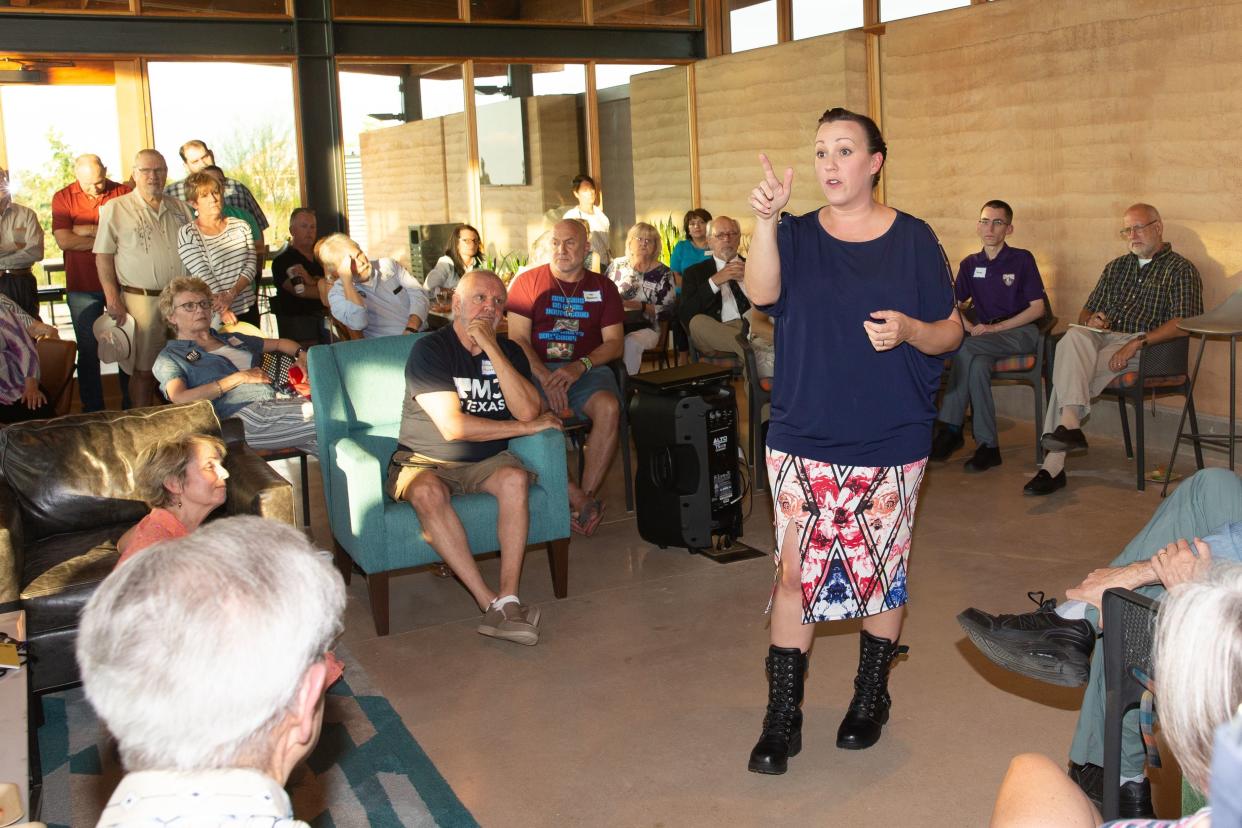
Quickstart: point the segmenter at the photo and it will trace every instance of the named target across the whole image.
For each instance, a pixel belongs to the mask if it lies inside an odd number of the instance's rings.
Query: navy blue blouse
[[[884,235],[867,242],[846,242],[833,238],[821,227],[816,210],[803,216],[783,218],[777,230],[781,269],[781,293],[776,303],[764,309],[777,321],[775,349],[777,354],[768,442],[773,449],[820,462],[878,467],[912,463],[928,456],[936,410],[934,402],[946,355],[925,355],[907,342],[887,352],[874,350],[862,325],[875,311],[895,310],[926,323],[947,319],[953,308],[952,279],[936,236],[925,222],[900,211]]]

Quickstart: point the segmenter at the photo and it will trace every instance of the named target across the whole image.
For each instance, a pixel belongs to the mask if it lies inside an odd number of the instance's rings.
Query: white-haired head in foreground
[[[1173,587],[1160,605],[1153,647],[1153,663],[1160,704],[1159,718],[1166,738],[1187,780],[1200,791],[1207,791],[1215,729],[1233,716],[1242,701],[1242,564],[1215,561],[1202,578]]]
[[[109,575],[87,603],[80,625],[77,654],[87,698],[116,740],[127,771],[239,768],[287,772],[318,739],[327,650],[341,631],[345,598],[343,582],[326,557],[292,527],[256,517],[233,517],[212,522],[188,537],[154,545]]]

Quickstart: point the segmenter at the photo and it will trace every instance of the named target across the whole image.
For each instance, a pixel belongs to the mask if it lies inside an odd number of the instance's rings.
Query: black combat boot
[[[807,655],[796,648],[782,648],[771,645],[766,663],[769,686],[769,699],[761,736],[751,753],[748,766],[749,771],[768,774],[782,774],[786,772],[788,758],[797,755],[801,749],[802,704]]]
[[[860,635],[860,652],[858,672],[854,682],[855,692],[847,712],[838,730],[836,743],[838,748],[857,750],[869,748],[879,740],[883,726],[888,720],[891,701],[887,688],[888,673],[892,662],[899,654],[908,652],[908,647],[898,645],[887,639],[876,637],[863,630]]]

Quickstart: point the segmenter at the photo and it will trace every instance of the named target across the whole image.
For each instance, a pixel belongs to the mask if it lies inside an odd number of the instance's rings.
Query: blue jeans
[[[96,339],[93,332],[93,324],[105,311],[105,301],[103,292],[85,292],[73,291],[66,294],[78,348],[77,369],[80,398],[84,412],[100,411],[104,405]],[[123,399],[122,407],[128,409],[130,405],[128,394],[128,376],[117,370]]]

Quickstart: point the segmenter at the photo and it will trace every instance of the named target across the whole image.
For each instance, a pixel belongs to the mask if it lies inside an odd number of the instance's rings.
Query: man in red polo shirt
[[[92,249],[94,243],[100,207],[108,201],[131,191],[131,186],[107,179],[105,166],[97,155],[83,155],[76,159],[74,166],[75,182],[55,193],[52,202],[52,227],[55,240],[64,253],[68,303],[78,348],[79,392],[83,410],[87,412],[100,410],[104,407],[97,347],[92,327],[95,320],[103,314],[105,302]],[[124,407],[129,408],[126,377],[120,373]]]

